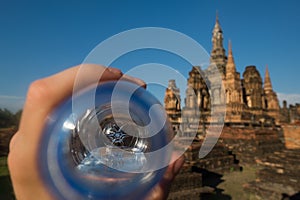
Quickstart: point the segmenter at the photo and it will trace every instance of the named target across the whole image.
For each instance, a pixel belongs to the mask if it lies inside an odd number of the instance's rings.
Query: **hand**
[[[147,195],[146,200],[166,200],[169,194],[169,193],[171,186],[172,183],[174,179],[179,172],[184,163],[185,159],[183,155],[176,160],[176,161],[169,165],[166,171],[162,180],[153,188],[151,192]],[[179,156],[175,156],[175,153],[173,154],[174,158]]]
[[[49,113],[61,102],[68,97],[72,95],[74,83],[78,72],[81,68],[77,66],[43,79],[38,80],[32,83],[28,91],[19,128],[19,129],[10,142],[10,152],[8,158],[8,163],[14,190],[17,200],[27,200],[38,199],[49,200],[53,198],[42,181],[38,171],[38,161],[37,156],[38,150],[38,146],[44,126],[45,120]],[[123,76],[122,72],[118,69],[114,68],[107,68],[102,66],[90,64],[85,64],[83,71],[79,71],[82,79],[80,87],[84,88],[91,84],[101,76],[100,81],[111,80],[117,80],[122,77],[139,85],[146,87],[145,83],[139,79],[127,76]],[[171,183],[185,160],[181,158],[169,166],[162,181],[149,193],[147,200],[162,200],[167,198]]]

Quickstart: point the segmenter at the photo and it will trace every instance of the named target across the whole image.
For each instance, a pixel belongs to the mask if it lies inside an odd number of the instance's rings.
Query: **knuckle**
[[[11,177],[12,176],[14,175],[17,170],[18,172],[17,166],[18,168],[19,164],[17,160],[15,155],[16,155],[15,151],[11,151],[8,153],[7,160],[7,165],[10,172]]]
[[[27,101],[32,104],[41,103],[42,103],[47,100],[50,96],[50,90],[48,85],[44,79],[40,79],[40,80],[33,81],[29,87],[27,95]]]
[[[25,174],[22,168],[23,168],[24,164],[22,164],[18,158],[18,153],[17,151],[13,151],[9,153],[7,159],[7,163],[11,178],[13,182],[23,182],[23,180],[26,180],[26,172]]]
[[[14,134],[9,143],[9,151],[10,153],[15,145],[16,145],[17,141],[17,137],[19,136],[18,132]]]

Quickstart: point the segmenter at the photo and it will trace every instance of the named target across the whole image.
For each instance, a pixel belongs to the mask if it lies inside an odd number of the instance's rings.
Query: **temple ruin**
[[[262,168],[257,174],[257,181],[248,184],[244,191],[250,191],[265,199],[281,199],[281,195],[285,193],[285,188],[290,188],[289,193],[295,193],[300,191],[300,172],[298,163],[300,152],[297,148],[291,149],[287,148],[288,131],[295,125],[300,125],[300,104],[287,106],[286,101],[281,108],[276,93],[273,89],[268,65],[265,70],[264,80],[255,66],[247,66],[241,75],[236,69],[231,40],[229,43],[227,56],[223,44],[223,33],[217,15],[212,34],[212,48],[210,56],[210,66],[206,69],[201,69],[201,66],[192,66],[187,81],[184,103],[181,96],[175,80],[169,80],[164,99],[165,109],[173,126],[173,130],[178,138],[178,146],[184,146],[187,137],[195,136],[192,143],[185,153],[186,163],[184,168],[172,187],[169,199],[201,199],[205,193],[209,193],[209,189],[205,188],[203,184],[207,172],[221,174],[227,170],[241,170],[246,165],[258,165]],[[212,150],[203,158],[199,158],[199,151],[212,127],[222,124],[222,132]],[[272,190],[272,180],[282,188],[275,191]],[[300,139],[298,135],[291,137]],[[217,188],[209,188],[213,191]]]

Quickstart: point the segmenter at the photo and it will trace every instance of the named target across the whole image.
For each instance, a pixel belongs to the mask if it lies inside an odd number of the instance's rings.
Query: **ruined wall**
[[[282,130],[280,127],[224,127],[219,141],[227,146],[229,150],[230,150],[236,155],[236,159],[239,160],[241,165],[246,164],[252,164],[256,162],[256,160],[266,156],[266,155],[275,151],[281,151],[284,147],[284,140]]]
[[[287,149],[300,149],[300,125],[294,124],[284,124],[286,125],[282,125],[285,141],[285,145]]]
[[[202,190],[202,175],[201,173],[193,172],[191,166],[185,165],[181,170],[181,171],[176,177],[170,189],[170,193],[168,199],[169,200],[173,200],[192,199],[200,199],[200,195]]]

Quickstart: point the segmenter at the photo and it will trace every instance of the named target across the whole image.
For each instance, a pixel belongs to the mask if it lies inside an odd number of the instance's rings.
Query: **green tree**
[[[22,112],[22,110],[20,110],[14,114],[10,111],[7,109],[0,109],[0,128],[6,128],[13,127],[17,127],[19,123]]]

